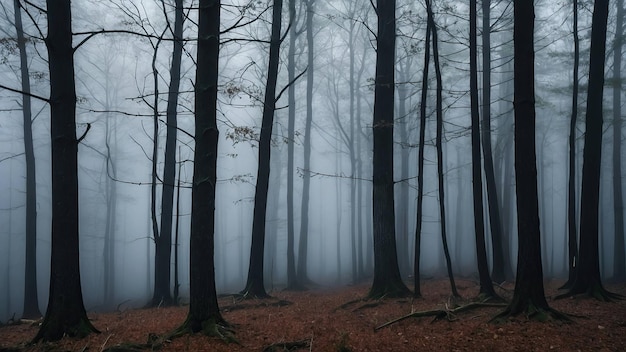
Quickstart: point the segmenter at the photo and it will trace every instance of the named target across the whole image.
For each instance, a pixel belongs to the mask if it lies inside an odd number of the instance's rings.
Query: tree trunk
[[[608,11],[608,0],[595,0],[592,23],[589,79],[589,86],[587,99],[586,126],[583,154],[582,187],[581,197],[580,242],[579,259],[576,271],[576,277],[570,290],[563,297],[583,293],[587,294],[601,300],[609,300],[615,296],[603,288],[600,275],[598,235],[599,229],[599,207],[600,173],[602,145],[602,129],[603,119],[602,104],[604,80],[605,47]]]
[[[469,35],[470,53],[470,85],[471,117],[472,171],[474,222],[478,270],[479,274],[480,288],[479,294],[491,298],[497,297],[494,290],[488,267],[485,238],[485,231],[483,209],[483,195],[481,165],[480,122],[478,96],[477,41],[477,9],[476,0],[470,0],[470,31]],[[485,141],[485,132],[489,136],[489,149],[490,147],[490,134],[485,131],[485,121],[489,124],[488,120],[483,115],[483,144]],[[483,100],[483,113],[489,110],[489,100]],[[495,187],[495,179],[493,173],[493,166],[491,162],[491,181]],[[489,91],[483,85],[483,99],[485,99],[485,90]],[[485,3],[489,6],[488,1],[483,0],[483,11]],[[495,245],[494,248],[494,267],[496,266],[495,257]],[[485,157],[485,162],[487,165],[487,157]],[[485,36],[483,31],[483,41]],[[489,219],[494,219],[491,215]],[[485,66],[484,70],[489,69]],[[491,224],[493,229],[493,221]],[[501,261],[498,265],[502,265]]]
[[[622,171],[621,162],[622,154],[621,150],[622,130],[621,104],[622,84],[621,71],[622,57],[623,25],[624,13],[623,0],[617,0],[616,31],[614,42],[613,97],[613,177],[614,199],[615,229],[614,254],[614,266],[613,279],[619,282],[623,282],[626,278],[626,265],[624,235],[624,210],[622,184]]]
[[[26,238],[24,302],[22,318],[37,318],[42,316],[39,307],[37,285],[36,252],[37,232],[37,213],[36,208],[37,204],[35,162],[34,149],[32,131],[32,119],[31,96],[22,93],[23,126],[24,138],[24,150],[26,165]],[[26,48],[26,38],[24,37],[19,0],[14,0],[14,12],[15,26],[17,34],[17,43],[20,55],[21,85],[22,92],[30,93],[30,81],[28,63]]]
[[[87,317],[83,302],[79,265],[79,246],[78,165],[77,161],[78,141],[76,137],[76,100],[71,21],[71,8],[69,0],[47,0],[48,35],[45,41],[48,51],[48,61],[50,73],[51,141],[52,153],[52,245],[49,301],[44,319],[34,341],[53,341],[61,339],[64,335],[83,337],[96,330]]]
[[[307,271],[308,236],[309,208],[310,178],[311,135],[313,95],[314,65],[314,55],[313,26],[314,4],[315,0],[307,0],[306,5],[306,10],[307,14],[306,21],[307,43],[308,50],[307,81],[307,88],[306,117],[303,146],[304,153],[303,162],[303,183],[301,213],[300,232],[298,254],[297,274],[299,283],[304,284],[310,284]]]
[[[179,331],[203,332],[210,335],[220,334],[218,329],[226,324],[219,311],[215,283],[214,250],[216,169],[218,148],[217,107],[220,18],[220,0],[200,0],[199,5],[197,63],[195,89],[195,140],[190,243],[190,301],[188,315]]]
[[[426,8],[430,13],[429,19],[431,22],[431,26],[433,45],[433,58],[437,85],[436,92],[436,144],[438,176],[438,184],[439,204],[441,228],[441,234],[442,242],[448,275],[450,281],[452,294],[455,296],[460,296],[457,291],[452,269],[451,261],[447,241],[446,221],[445,204],[443,158],[442,142],[443,136],[442,78],[440,68],[438,47],[437,29],[435,23],[431,5]]]
[[[395,48],[396,26],[395,12],[396,0],[377,0],[378,23],[377,38],[377,50],[373,126],[374,147],[373,152],[373,221],[374,261],[374,278],[369,294],[371,298],[402,296],[408,295],[409,291],[402,281],[398,267],[395,234],[394,198],[393,161],[393,130],[394,94]]]
[[[240,293],[246,297],[268,297],[264,285],[263,270],[266,215],[270,171],[271,139],[276,100],[275,94],[279,62],[279,52],[281,40],[282,0],[274,0],[268,72],[259,145],[259,161],[253,218],[252,239],[249,268],[246,286]]]

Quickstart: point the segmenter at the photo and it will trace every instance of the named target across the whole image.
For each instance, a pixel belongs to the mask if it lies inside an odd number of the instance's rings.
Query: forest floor
[[[451,314],[452,303],[448,281],[443,279],[422,281],[423,298],[411,299],[360,300],[368,294],[369,283],[333,289],[318,288],[299,292],[280,291],[270,292],[274,299],[237,301],[230,297],[219,298],[223,317],[233,326],[238,344],[198,335],[183,336],[153,347],[164,351],[388,351],[626,351],[626,300],[607,303],[584,297],[553,300],[562,281],[546,282],[546,296],[551,307],[570,316],[573,322],[550,321],[542,322],[529,320],[523,315],[498,323],[489,323],[490,319],[503,309],[499,307],[480,307]],[[128,343],[145,344],[150,334],[164,335],[176,328],[185,320],[188,306],[167,308],[133,309],[108,313],[88,313],[89,318],[101,332],[82,339],[66,338],[58,342],[26,345],[38,332],[37,323],[0,326],[0,351],[130,351]],[[468,304],[478,294],[478,283],[472,280],[458,279],[457,285],[462,298],[454,303],[462,306]],[[375,330],[383,324],[413,312],[439,310],[449,312],[438,319],[432,316],[406,319]],[[504,297],[511,298],[513,283],[506,283],[497,289]],[[605,286],[613,292],[626,295],[626,284]]]

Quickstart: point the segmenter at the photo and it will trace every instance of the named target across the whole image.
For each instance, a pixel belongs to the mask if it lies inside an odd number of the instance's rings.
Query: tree
[[[431,5],[431,0],[426,0],[427,12],[428,20],[427,20],[425,44],[424,55],[424,64],[422,80],[420,107],[420,119],[418,153],[418,168],[417,185],[418,193],[417,200],[416,223],[414,258],[414,296],[417,297],[421,296],[420,275],[421,241],[421,234],[423,214],[423,202],[424,194],[423,190],[424,180],[424,154],[425,140],[426,118],[426,110],[428,83],[430,55],[431,22],[430,17],[433,13],[430,9]]]
[[[576,160],[576,127],[578,111],[579,75],[580,49],[578,31],[578,0],[573,0],[573,18],[574,56],[573,80],[572,103],[572,110],[570,119],[569,138],[569,157],[568,180],[568,195],[567,212],[568,234],[568,271],[569,273],[568,280],[561,288],[570,288],[575,279],[576,266],[578,259],[578,253],[576,219],[576,179],[576,170],[575,166]]]
[[[541,256],[536,160],[535,149],[534,47],[534,7],[533,2],[522,0],[515,0],[514,5],[514,104],[515,126],[515,167],[518,225],[518,257],[516,282],[513,297],[507,308],[498,317],[513,315],[524,313],[530,318],[541,318],[555,312],[548,306],[544,292]]]
[[[306,117],[303,146],[304,153],[303,162],[303,182],[301,212],[300,230],[298,254],[297,273],[298,282],[302,284],[308,284],[310,281],[307,271],[308,235],[309,202],[310,186],[311,129],[313,114],[313,94],[314,72],[314,47],[313,24],[314,8],[315,0],[306,0],[306,21],[307,43],[307,63],[306,112]]]
[[[274,0],[271,37],[266,89],[264,100],[261,130],[259,144],[259,160],[253,217],[252,238],[249,267],[247,282],[245,287],[240,293],[245,297],[268,297],[264,285],[263,262],[264,254],[265,232],[267,202],[270,170],[271,144],[271,139],[276,101],[275,97],[279,62],[279,53],[281,41],[282,0]]]
[[[592,21],[589,81],[589,86],[587,96],[586,127],[584,142],[583,157],[581,204],[579,260],[577,264],[575,280],[567,293],[563,294],[558,298],[566,297],[577,294],[586,294],[601,300],[610,300],[619,296],[605,290],[602,285],[600,274],[598,239],[599,213],[600,174],[602,143],[602,129],[603,119],[602,104],[604,80],[605,47],[608,12],[608,0],[595,0]]]
[[[398,267],[395,234],[394,199],[393,160],[393,132],[395,52],[396,25],[395,16],[396,0],[377,0],[376,11],[378,16],[375,88],[373,123],[373,199],[374,278],[369,293],[369,297],[374,298],[404,296],[410,293],[408,289],[402,281]]]
[[[65,335],[82,337],[97,331],[87,318],[82,296],[79,265],[78,200],[77,153],[80,140],[76,138],[76,100],[72,36],[70,0],[47,0],[48,35],[45,41],[48,52],[48,60],[50,75],[51,138],[52,156],[52,241],[50,287],[49,299],[46,314],[34,341],[53,341],[61,339]]]
[[[482,124],[480,129],[482,140],[482,149],[488,202],[489,220],[492,242],[493,263],[492,268],[492,279],[497,283],[503,282],[506,278],[509,266],[508,259],[504,254],[503,237],[503,230],[498,199],[494,169],[494,165],[492,153],[491,130],[491,46],[490,41],[491,37],[490,14],[491,0],[482,0],[482,12],[483,16],[482,31],[482,61],[483,65],[482,72]]]
[[[35,318],[41,316],[38,299],[37,284],[36,254],[37,230],[37,212],[36,208],[37,204],[35,162],[34,149],[32,131],[32,118],[31,97],[27,94],[22,94],[23,129],[24,135],[24,152],[26,163],[26,238],[25,271],[24,304],[22,318]],[[17,34],[17,45],[20,53],[21,87],[22,91],[26,93],[30,93],[30,80],[26,47],[26,40],[23,29],[19,0],[14,0],[14,12],[15,26]]]
[[[224,330],[227,324],[220,314],[215,284],[214,249],[215,219],[215,195],[218,145],[217,110],[219,44],[220,32],[220,0],[200,0],[199,4],[197,61],[195,89],[195,140],[190,245],[190,301],[188,314],[186,320],[175,334],[202,332],[212,336],[224,336]]]
[[[451,260],[448,247],[447,240],[446,220],[444,187],[443,154],[442,144],[443,134],[443,100],[442,95],[443,85],[439,59],[437,30],[432,11],[432,6],[428,6],[426,11],[430,11],[430,15],[433,51],[433,61],[435,70],[436,82],[436,148],[437,158],[438,180],[439,207],[440,215],[441,237],[449,280],[450,281],[452,294],[456,297],[460,296],[457,290],[453,274]]]
[[[174,187],[176,172],[176,149],[177,127],[177,113],[180,78],[181,62],[183,47],[183,0],[175,0],[175,14],[174,27],[172,33],[174,37],[172,58],[170,70],[170,81],[166,111],[166,122],[167,122],[161,206],[161,219],[160,233],[154,238],[159,251],[155,258],[155,272],[161,273],[155,279],[155,289],[151,305],[169,304],[173,302],[170,292],[170,280],[173,212]],[[165,2],[161,3],[165,8]],[[155,135],[155,140],[159,137]]]
[[[470,0],[470,78],[471,121],[472,165],[474,224],[480,287],[480,294],[490,298],[496,298],[497,294],[495,292],[489,272],[485,241],[485,230],[483,214],[483,207],[481,161],[480,155],[481,151],[480,138],[480,121],[478,101],[478,80],[477,57],[477,19],[476,0]],[[491,165],[491,170],[493,174],[493,165]],[[492,180],[495,187],[495,180]],[[496,265],[494,257],[494,267]],[[502,262],[497,264],[501,266]],[[487,103],[483,100],[483,104]]]
[[[626,278],[626,265],[624,236],[624,205],[623,203],[621,154],[622,132],[621,100],[622,86],[621,68],[622,58],[622,49],[624,32],[623,28],[624,10],[623,0],[617,0],[616,29],[614,42],[613,85],[613,176],[614,198],[615,230],[614,253],[614,266],[613,279],[623,282]]]

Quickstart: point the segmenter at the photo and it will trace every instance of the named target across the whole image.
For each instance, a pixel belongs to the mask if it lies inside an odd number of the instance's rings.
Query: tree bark
[[[408,289],[402,281],[398,267],[395,234],[393,162],[393,132],[395,54],[396,23],[395,14],[396,0],[378,0],[376,7],[378,16],[377,45],[374,109],[372,129],[374,145],[373,152],[373,228],[374,253],[374,279],[368,296],[373,298],[403,296],[410,294]]]
[[[69,0],[47,0],[48,35],[45,41],[48,50],[48,61],[50,73],[51,141],[52,153],[52,240],[50,286],[49,299],[46,314],[39,330],[33,341],[53,341],[61,339],[64,335],[82,337],[97,331],[87,317],[83,302],[79,264],[79,235],[78,168],[77,158],[78,142],[76,135],[76,100],[71,21],[71,8]]]

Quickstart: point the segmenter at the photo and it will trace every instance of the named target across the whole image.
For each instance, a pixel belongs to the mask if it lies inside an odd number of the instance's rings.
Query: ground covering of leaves
[[[461,305],[469,303],[478,293],[477,281],[467,279],[457,280],[459,291],[463,298],[455,302],[451,299],[448,280],[425,280],[422,285],[423,299],[410,299],[359,300],[367,295],[369,284],[330,289],[320,287],[301,292],[279,291],[270,292],[274,299],[237,301],[232,297],[220,297],[220,305],[225,319],[233,326],[238,344],[228,344],[219,339],[198,335],[189,335],[146,348],[164,351],[281,351],[290,350],[315,351],[626,351],[626,301],[604,302],[582,297],[554,300],[560,281],[546,282],[546,293],[551,307],[571,316],[573,323],[531,321],[522,315],[502,323],[489,323],[490,319],[502,309],[497,307],[481,307],[458,313],[445,315],[440,319],[426,317],[406,319],[377,330],[380,325],[415,311],[449,310],[454,303]],[[131,344],[146,344],[150,337],[166,335],[184,321],[187,313],[187,306],[166,308],[136,309],[106,313],[88,313],[89,317],[101,332],[82,339],[66,338],[58,342],[26,345],[37,333],[38,325],[25,323],[0,327],[0,351],[134,351]],[[505,298],[512,295],[513,283],[506,283],[497,289]],[[626,284],[605,285],[615,293],[626,295]]]

